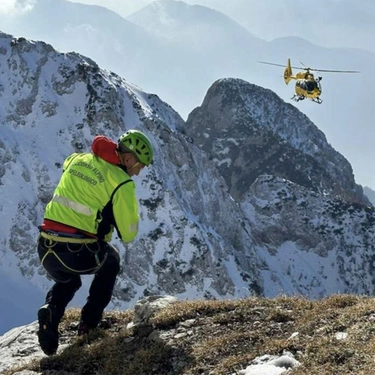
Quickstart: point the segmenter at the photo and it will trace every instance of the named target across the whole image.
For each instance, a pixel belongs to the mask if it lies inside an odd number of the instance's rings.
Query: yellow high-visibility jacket
[[[50,220],[67,225],[92,234],[105,241],[111,241],[114,228],[116,228],[119,237],[125,242],[130,242],[136,237],[138,230],[139,215],[134,183],[124,169],[120,166],[109,163],[98,156],[90,153],[74,153],[65,160],[63,166],[63,173],[54,193],[53,197],[46,207],[44,218]]]

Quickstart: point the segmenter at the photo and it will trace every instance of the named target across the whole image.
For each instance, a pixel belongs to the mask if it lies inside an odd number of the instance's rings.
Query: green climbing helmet
[[[120,137],[118,141],[120,151],[125,152],[129,152],[136,156],[139,161],[147,166],[151,164],[153,157],[153,148],[151,143],[149,139],[145,134],[140,131],[136,130],[129,130]]]

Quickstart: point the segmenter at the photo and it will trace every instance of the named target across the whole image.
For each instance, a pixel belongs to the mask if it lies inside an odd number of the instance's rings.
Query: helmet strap
[[[132,167],[128,168],[128,170],[131,170],[141,164],[141,163],[137,161]]]

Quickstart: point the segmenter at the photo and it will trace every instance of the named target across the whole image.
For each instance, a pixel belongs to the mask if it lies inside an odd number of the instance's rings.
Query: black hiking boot
[[[56,318],[54,315],[54,308],[47,304],[38,309],[38,315],[39,329],[37,334],[41,348],[46,355],[52,355],[56,353],[58,346],[58,322],[56,322]]]
[[[92,324],[90,325],[86,323],[81,319],[78,326],[77,331],[77,335],[80,336],[88,334],[97,328],[99,326],[96,324]]]
[[[81,336],[89,333],[92,329],[90,329],[88,325],[82,321],[80,321],[78,327],[77,331],[78,336]]]
[[[84,321],[81,316],[77,329],[77,335],[80,336],[87,334],[97,329],[99,325],[100,327],[101,325],[101,321],[97,322],[99,323],[89,322],[89,323]]]

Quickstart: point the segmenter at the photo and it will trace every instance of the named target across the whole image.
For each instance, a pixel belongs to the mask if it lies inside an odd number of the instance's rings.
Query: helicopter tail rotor
[[[285,67],[284,74],[284,78],[285,84],[289,84],[292,78],[292,69],[290,61],[290,59],[288,59],[286,69]]]

